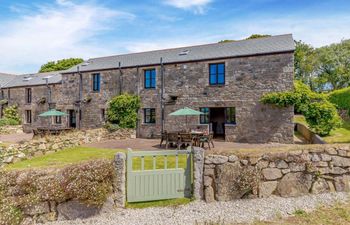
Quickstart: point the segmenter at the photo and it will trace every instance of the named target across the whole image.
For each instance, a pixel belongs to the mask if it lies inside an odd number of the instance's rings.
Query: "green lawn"
[[[94,159],[113,159],[113,158],[117,152],[126,152],[125,150],[117,149],[103,149],[84,147],[73,147],[50,154],[45,155],[26,160],[12,164],[8,165],[5,169],[21,169],[36,168],[53,167],[57,168],[83,161],[86,161]]]
[[[19,169],[40,168],[53,167],[58,168],[63,167],[67,165],[81,162],[96,159],[110,159],[112,160],[117,152],[127,152],[126,150],[118,149],[104,149],[85,147],[73,147],[75,148],[70,148],[53,153],[42,156],[37,157],[12,164],[5,167],[7,169]],[[153,157],[144,157],[144,169],[153,169]],[[178,160],[178,164],[179,168],[186,168],[186,155],[180,155]],[[161,157],[156,157],[156,169],[160,169],[164,168],[164,157],[160,156]],[[168,160],[167,164],[168,168],[175,168],[175,163],[176,161],[175,156],[168,156],[167,160]],[[134,158],[133,163],[133,170],[141,170],[141,158]]]
[[[343,121],[343,123],[341,127],[334,130],[330,132],[330,135],[325,137],[322,137],[324,141],[325,141],[328,143],[350,143],[350,121]],[[304,126],[308,126],[308,124],[305,119],[304,116],[299,115],[295,115],[294,118],[294,122],[296,122],[306,125]]]

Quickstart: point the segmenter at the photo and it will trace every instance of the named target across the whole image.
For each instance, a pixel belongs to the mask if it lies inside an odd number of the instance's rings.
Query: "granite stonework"
[[[273,195],[285,197],[292,197],[299,196],[311,193],[315,194],[338,191],[336,192],[350,191],[350,145],[318,145],[313,147],[304,146],[302,150],[299,149],[287,151],[282,150],[275,153],[263,153],[252,156],[246,155],[239,156],[233,155],[208,155],[205,157],[203,185],[204,183],[204,197],[207,202],[218,201],[226,201],[243,198],[264,198]]]
[[[236,125],[225,125],[225,141],[260,143],[272,142],[293,143],[293,107],[285,108],[279,108],[268,105],[264,105],[259,102],[262,95],[269,92],[293,90],[293,53],[275,54],[206,61],[164,65],[165,130],[170,131],[182,130],[186,128],[185,118],[168,116],[169,113],[186,106],[199,110],[200,107],[236,107]],[[161,86],[160,66],[149,67],[127,68],[110,70],[87,72],[82,73],[82,81],[83,79],[81,102],[79,103],[79,74],[63,74],[62,91],[63,98],[57,102],[57,107],[64,110],[73,109],[77,112],[81,111],[80,128],[95,128],[103,125],[102,110],[106,108],[109,100],[114,96],[124,92],[141,95],[142,108],[139,112],[139,119],[137,133],[138,137],[150,138],[159,136],[161,129],[161,106],[160,102]],[[225,86],[209,86],[209,63],[225,63]],[[156,68],[156,89],[145,89],[143,70],[151,68]],[[156,108],[156,124],[143,124],[143,108]],[[92,74],[98,72],[101,76],[101,92],[92,92]],[[188,120],[188,127],[198,126],[199,122],[198,116],[190,116]]]
[[[279,108],[269,105],[260,104],[260,99],[263,94],[271,92],[292,90],[293,84],[294,57],[292,52],[280,53],[202,61],[167,64],[163,65],[164,77],[164,129],[168,131],[177,131],[200,126],[205,128],[209,125],[199,125],[199,116],[189,116],[187,126],[185,117],[174,117],[168,116],[171,112],[184,107],[190,107],[197,110],[201,107],[216,108],[235,107],[236,113],[236,124],[227,124],[222,127],[226,141],[256,143],[266,143],[270,142],[293,143],[293,107]],[[71,123],[68,117],[62,117],[62,123],[53,125],[82,129],[99,128],[105,123],[105,111],[111,98],[122,93],[138,94],[141,98],[142,107],[139,111],[139,119],[137,127],[137,136],[145,138],[159,137],[161,130],[161,66],[124,68],[118,69],[117,61],[115,69],[86,72],[63,73],[61,84],[50,84],[51,92],[51,104],[48,104],[48,89],[46,85],[10,88],[10,96],[7,96],[8,91],[4,89],[4,98],[8,100],[8,105],[18,104],[23,123],[24,130],[29,131],[41,126],[47,126],[49,118],[39,118],[38,115],[51,107],[75,115],[76,124]],[[209,67],[210,63],[225,63],[225,85],[217,86],[209,86]],[[144,70],[156,68],[156,89],[144,89]],[[143,120],[143,108],[156,108],[156,123],[147,125]],[[100,91],[96,92],[92,90],[92,77],[93,73],[99,73],[101,78]],[[30,104],[26,103],[25,88],[32,88],[32,100]],[[28,124],[25,115],[25,110],[32,110],[32,123]],[[223,108],[216,122],[221,126],[225,121]]]
[[[51,118],[47,118],[39,117],[39,114],[49,110],[49,107],[55,108],[55,103],[60,99],[62,99],[61,84],[50,84],[49,86],[43,85],[32,86],[22,87],[16,87],[3,89],[4,97],[9,102],[5,105],[11,106],[12,105],[17,105],[18,107],[19,114],[21,118],[23,126],[23,130],[26,132],[31,132],[34,128],[39,127],[47,126],[49,123]],[[31,89],[32,95],[31,102],[29,103],[27,102],[26,93],[26,89]],[[26,116],[26,110],[30,110],[32,115],[31,119],[31,123],[28,123]],[[66,118],[62,118],[62,122],[63,126],[67,121]],[[51,93],[51,98],[50,100],[49,93],[49,89]],[[62,124],[56,124],[60,126]]]

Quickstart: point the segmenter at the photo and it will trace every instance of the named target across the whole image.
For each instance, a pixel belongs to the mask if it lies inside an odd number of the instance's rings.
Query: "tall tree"
[[[319,66],[317,69],[318,76],[316,80],[318,85],[322,88],[327,89],[335,90],[343,88],[350,86],[350,40],[344,40],[340,43],[332,44],[328,46],[322,47],[316,50],[319,60]]]
[[[294,56],[295,78],[310,86],[310,87],[313,91],[315,89],[314,84],[314,76],[316,75],[314,72],[318,62],[317,57],[315,50],[312,46],[305,43],[301,41],[297,41],[295,42],[296,46]]]
[[[71,67],[83,62],[84,60],[80,58],[70,58],[68,59],[64,59],[56,61],[51,61],[41,66],[39,72],[47,72],[65,70],[71,68]]]

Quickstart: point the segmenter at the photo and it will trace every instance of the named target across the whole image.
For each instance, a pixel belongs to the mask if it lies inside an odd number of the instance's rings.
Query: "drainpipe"
[[[161,131],[163,134],[164,130],[164,124],[165,126],[164,121],[164,76],[163,59],[161,56],[160,60],[161,68],[160,67],[161,81],[161,97],[160,101],[161,105]]]
[[[82,94],[82,73],[80,72],[80,68],[78,65],[77,69],[79,76],[79,93],[78,108],[78,112],[76,116],[76,119],[78,116],[78,129],[82,128],[81,127],[81,110]]]
[[[119,95],[123,94],[122,93],[122,82],[123,84],[122,75],[121,66],[121,62],[118,63],[119,77]]]

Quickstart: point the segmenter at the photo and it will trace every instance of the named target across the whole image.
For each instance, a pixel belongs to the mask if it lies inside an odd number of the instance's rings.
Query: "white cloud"
[[[177,8],[189,10],[193,10],[195,13],[202,14],[205,12],[205,6],[206,6],[213,0],[166,0],[165,3],[172,6]]]
[[[55,60],[70,57],[79,57],[88,58],[93,55],[102,55],[111,54],[111,50],[103,44],[94,41],[98,34],[117,26],[119,22],[133,19],[134,15],[124,12],[110,9],[93,3],[77,4],[67,0],[57,0],[54,5],[41,5],[37,7],[35,12],[25,14],[16,19],[8,21],[0,22],[0,54],[2,57],[0,64],[0,71],[5,72],[32,72],[26,71],[28,67],[42,64],[50,60]]]

